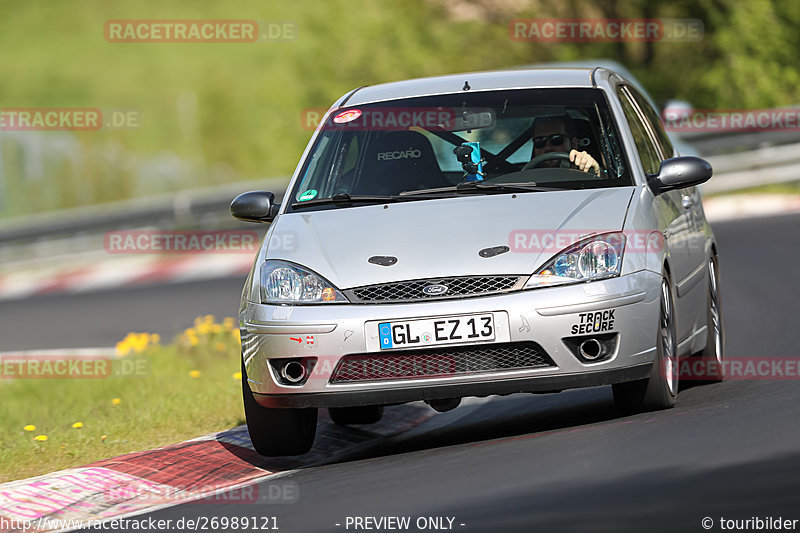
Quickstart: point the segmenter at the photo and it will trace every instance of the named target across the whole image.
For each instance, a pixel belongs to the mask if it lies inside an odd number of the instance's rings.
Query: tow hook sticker
[[[602,311],[583,313],[578,314],[579,322],[571,326],[571,334],[573,335],[611,331],[614,327],[614,318],[615,309]]]

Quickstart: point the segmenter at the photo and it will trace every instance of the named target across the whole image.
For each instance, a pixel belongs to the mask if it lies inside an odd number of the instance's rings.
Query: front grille
[[[396,282],[354,288],[345,292],[351,301],[357,303],[364,303],[369,302],[382,303],[412,302],[425,300],[488,295],[511,291],[523,280],[523,276],[515,275],[502,275],[500,276],[470,276],[437,278]],[[447,287],[446,293],[438,294],[426,294],[422,289],[435,285],[441,285]]]
[[[341,383],[452,376],[481,372],[489,372],[528,369],[555,366],[552,360],[542,347],[534,342],[515,342],[468,346],[461,346],[350,355],[344,356],[339,362],[330,379],[330,383]]]

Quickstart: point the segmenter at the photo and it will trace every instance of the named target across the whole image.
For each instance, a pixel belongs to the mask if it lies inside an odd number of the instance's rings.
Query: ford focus
[[[327,408],[334,423],[365,424],[379,421],[385,406],[422,400],[440,412],[455,408],[464,397],[529,393],[552,393],[571,388],[610,385],[617,408],[624,414],[672,407],[677,401],[681,358],[701,357],[720,370],[709,374],[709,381],[722,379],[724,332],[720,303],[717,243],[703,211],[697,186],[712,177],[711,165],[696,157],[681,157],[672,146],[654,109],[632,84],[608,69],[572,68],[473,73],[404,81],[356,89],[336,100],[316,129],[279,204],[271,191],[242,193],[231,205],[232,215],[243,220],[270,224],[243,289],[239,316],[242,344],[242,387],[248,428],[254,448],[263,455],[296,455],[312,447],[319,408]]]

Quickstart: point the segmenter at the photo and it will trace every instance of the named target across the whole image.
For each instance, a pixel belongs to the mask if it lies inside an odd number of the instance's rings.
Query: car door
[[[654,198],[655,210],[659,219],[659,224],[664,234],[670,257],[671,272],[673,284],[679,286],[690,278],[695,266],[690,247],[694,227],[691,210],[684,207],[683,200],[685,190],[675,190],[662,193]],[[644,172],[648,175],[658,174],[662,160],[673,155],[665,156],[664,151],[671,150],[671,144],[659,147],[652,125],[647,121],[641,108],[632,96],[630,87],[620,84],[617,88],[617,93],[634,140]],[[691,333],[696,312],[689,307],[686,300],[681,301],[680,295],[677,304],[676,323],[677,337],[679,341],[686,339]]]
[[[679,190],[681,206],[686,214],[690,230],[687,240],[687,244],[690,267],[687,276],[677,284],[678,301],[685,318],[684,323],[691,322],[687,327],[687,336],[692,334],[693,330],[705,324],[706,294],[706,284],[702,282],[706,277],[706,243],[707,237],[704,230],[701,196],[697,187],[688,187]],[[644,119],[651,129],[654,139],[664,158],[674,157],[674,149],[667,136],[659,117],[644,97],[634,88],[630,88],[630,93],[642,112]]]
[[[698,188],[693,186],[685,188],[680,190],[681,198],[681,205],[689,214],[689,223],[691,227],[691,235],[688,242],[690,258],[695,266],[692,272],[705,264],[706,255],[705,250],[706,235],[703,229],[703,214],[700,194]],[[677,155],[669,138],[665,131],[661,120],[656,112],[642,94],[633,87],[627,88],[631,96],[642,112],[645,121],[651,129],[657,146],[661,150],[662,160],[671,158]]]

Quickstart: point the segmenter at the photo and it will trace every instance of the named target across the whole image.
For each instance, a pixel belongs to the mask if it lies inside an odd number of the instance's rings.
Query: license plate
[[[404,321],[382,322],[378,324],[378,332],[381,350],[397,348],[495,340],[494,318],[492,314],[473,315]]]

